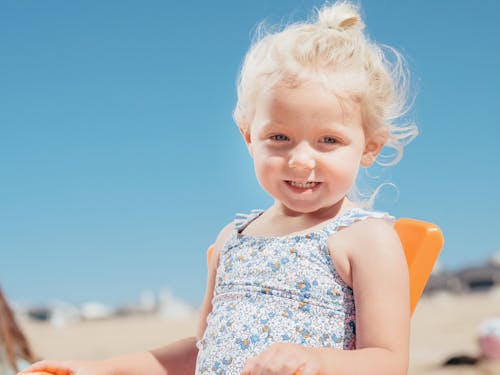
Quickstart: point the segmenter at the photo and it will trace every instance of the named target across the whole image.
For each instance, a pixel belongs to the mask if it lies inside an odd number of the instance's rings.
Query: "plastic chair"
[[[444,238],[440,228],[436,225],[428,222],[407,218],[401,218],[396,221],[394,225],[395,229],[399,236],[405,253],[409,272],[410,296],[410,310],[412,315],[423,292],[428,279],[431,274],[444,242]]]
[[[394,224],[395,229],[399,236],[405,253],[409,271],[410,297],[410,309],[412,315],[420,298],[444,243],[444,239],[440,228],[436,225],[428,222],[407,218],[402,218],[397,220]],[[212,244],[208,249],[207,254],[209,262],[212,255],[214,248]]]

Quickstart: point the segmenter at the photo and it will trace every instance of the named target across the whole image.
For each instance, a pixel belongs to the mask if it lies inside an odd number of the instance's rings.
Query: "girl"
[[[269,209],[240,216],[222,230],[216,241],[210,263],[207,290],[201,313],[198,335],[156,350],[99,362],[42,362],[31,367],[29,371],[51,371],[57,375],[69,372],[79,375],[117,374],[216,374],[237,375],[392,374],[405,374],[408,366],[409,308],[407,266],[401,246],[389,215],[364,209],[360,203],[348,198],[353,191],[359,167],[370,167],[384,146],[394,146],[401,152],[402,140],[415,134],[414,127],[397,128],[392,121],[402,114],[403,99],[400,58],[391,66],[378,46],[366,39],[357,9],[349,3],[343,2],[323,7],[314,22],[290,25],[282,31],[264,36],[250,48],[242,68],[238,88],[238,101],[234,116],[253,161],[258,182],[275,200]]]

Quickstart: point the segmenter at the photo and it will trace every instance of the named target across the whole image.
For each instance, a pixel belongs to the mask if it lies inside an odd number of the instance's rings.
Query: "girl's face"
[[[287,209],[300,213],[318,213],[331,208],[338,208],[353,185],[360,165],[367,166],[372,163],[381,147],[377,142],[366,139],[362,123],[362,116],[359,104],[346,99],[340,100],[319,83],[308,82],[292,88],[280,84],[269,92],[261,94],[257,100],[255,116],[248,129],[241,130],[254,161],[255,172],[259,182],[268,193],[275,198],[277,204],[283,204]]]

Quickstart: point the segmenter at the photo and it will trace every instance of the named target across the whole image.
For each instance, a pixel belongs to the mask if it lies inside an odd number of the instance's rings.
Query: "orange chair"
[[[399,236],[405,253],[409,271],[410,295],[410,306],[412,315],[424,289],[426,284],[443,245],[444,239],[440,228],[434,224],[414,219],[402,218],[396,221],[394,225],[395,229]],[[213,252],[213,245],[211,245],[207,252],[209,261]]]
[[[424,289],[426,284],[444,243],[444,238],[440,229],[437,225],[427,222],[414,219],[402,218],[396,221],[394,226],[400,238],[405,253],[409,271],[410,297],[410,306],[412,315]]]

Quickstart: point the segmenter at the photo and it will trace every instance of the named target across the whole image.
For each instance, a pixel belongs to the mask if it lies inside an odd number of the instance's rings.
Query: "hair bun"
[[[317,24],[321,26],[340,31],[353,30],[361,30],[365,27],[362,21],[357,8],[352,4],[345,2],[341,2],[325,6],[318,11],[318,17]]]

